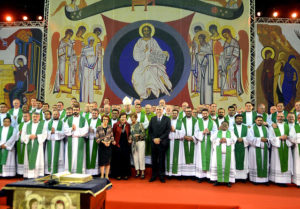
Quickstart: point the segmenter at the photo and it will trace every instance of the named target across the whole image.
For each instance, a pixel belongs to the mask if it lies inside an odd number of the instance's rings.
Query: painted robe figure
[[[60,90],[60,85],[67,85],[70,89],[74,83],[75,79],[74,72],[73,73],[74,69],[73,63],[71,66],[70,60],[71,62],[74,56],[73,43],[71,39],[73,32],[70,28],[65,31],[65,35],[62,39],[59,44],[58,53],[58,60],[59,64],[58,67],[58,71],[56,74],[56,78],[54,86],[54,93],[58,93]]]
[[[219,65],[219,69],[221,84],[221,96],[236,96],[238,97],[244,92],[242,87],[241,76],[240,50],[239,44],[237,40],[233,38],[230,30],[228,29],[223,29],[222,34],[222,35],[226,40],[223,46],[224,50],[221,55]]]
[[[95,40],[93,36],[88,37],[88,45],[82,49],[81,57],[80,62],[80,84],[81,82],[80,89],[80,101],[83,102],[90,103],[94,101],[94,94],[93,92],[94,82],[97,70],[97,64],[98,60],[94,46],[94,42]]]
[[[200,43],[199,47],[199,51],[196,56],[197,63],[198,69],[197,68],[198,73],[197,78],[197,91],[199,91],[200,95],[200,104],[212,104],[213,102],[213,94],[214,72],[214,62],[212,52],[212,48],[209,42],[205,41],[208,39],[208,34],[199,34],[198,38]]]
[[[297,88],[296,88],[298,81],[298,74],[295,68],[295,65],[294,65],[296,57],[294,55],[290,55],[292,56],[289,56],[288,60],[283,69],[284,73],[284,77],[282,87],[283,96],[284,100],[284,106],[288,106],[290,104],[292,104],[293,106],[296,96]],[[287,107],[286,107],[286,109],[290,109]]]
[[[161,49],[156,40],[152,36],[152,32],[154,35],[154,28],[151,24],[147,24],[140,29],[143,37],[138,40],[134,47],[133,56],[135,61],[139,62],[139,64],[132,74],[132,83],[135,90],[141,99],[146,99],[153,93],[155,97],[159,97],[160,93],[170,96],[169,90],[172,90],[172,85],[166,72],[166,67],[163,63],[168,59],[169,55],[168,52]],[[158,55],[161,59],[157,59]]]

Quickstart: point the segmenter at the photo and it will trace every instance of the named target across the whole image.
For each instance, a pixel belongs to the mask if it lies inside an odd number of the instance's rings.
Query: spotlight
[[[296,19],[298,16],[297,12],[293,12],[291,15],[291,18]]]
[[[273,17],[275,17],[275,18],[279,16],[279,14],[276,10],[274,13],[273,11]]]
[[[43,18],[42,16],[38,16],[37,19],[41,21]]]
[[[24,16],[21,18],[25,21],[29,20],[28,19],[28,16]]]
[[[7,22],[11,22],[12,20],[12,16],[9,15],[5,17],[5,18]]]
[[[261,12],[257,12],[257,16],[259,17],[263,14]]]

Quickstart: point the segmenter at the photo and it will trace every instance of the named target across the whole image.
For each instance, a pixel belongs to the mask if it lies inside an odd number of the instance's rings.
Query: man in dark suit
[[[165,171],[165,155],[169,145],[169,136],[168,138],[171,128],[171,122],[169,117],[163,115],[163,107],[161,106],[157,106],[156,111],[157,116],[152,117],[149,126],[149,134],[151,141],[152,155],[151,153],[152,163],[152,176],[149,182],[151,182],[155,181],[158,176],[159,176],[161,182],[165,184],[165,177],[164,179]]]

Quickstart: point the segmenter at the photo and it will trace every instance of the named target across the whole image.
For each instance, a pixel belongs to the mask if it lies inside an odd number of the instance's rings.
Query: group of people
[[[131,163],[135,169],[135,177],[145,178],[145,164],[152,164],[152,174],[150,182],[154,181],[159,177],[160,182],[165,182],[165,176],[177,178],[196,178],[199,183],[208,180],[216,185],[223,183],[230,187],[236,180],[243,181],[249,180],[256,184],[260,183],[268,184],[269,180],[281,186],[293,183],[300,187],[300,102],[296,102],[293,113],[285,111],[282,103],[272,106],[268,115],[264,104],[259,104],[255,111],[253,105],[249,102],[245,102],[245,107],[240,109],[234,104],[228,107],[228,114],[225,116],[225,109],[217,108],[217,104],[200,105],[193,110],[185,101],[181,106],[173,105],[167,105],[162,99],[157,107],[149,104],[142,108],[140,100],[134,100],[134,106],[129,98],[125,97],[122,105],[110,105],[109,98],[104,99],[104,106],[99,108],[97,102],[87,104],[82,112],[76,98],[71,99],[70,107],[64,109],[64,103],[60,101],[52,107],[52,112],[48,104],[36,99],[32,99],[30,109],[27,104],[21,107],[18,99],[13,99],[13,107],[9,111],[5,103],[0,103],[0,148],[0,175],[4,177],[22,175],[26,178],[35,178],[49,174],[67,171],[74,173],[85,173],[93,175],[98,175],[102,178],[128,179],[131,175]]]

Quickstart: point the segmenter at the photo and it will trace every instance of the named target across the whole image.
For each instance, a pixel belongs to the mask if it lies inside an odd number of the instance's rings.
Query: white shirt
[[[17,117],[19,112],[20,108],[16,109],[14,107],[13,112],[13,116]]]
[[[253,123],[253,116],[252,112],[246,112],[246,125],[252,125]]]
[[[113,120],[115,119],[111,119],[111,123],[113,128],[114,124],[118,122],[118,120],[117,119]]]
[[[193,127],[191,126],[193,125],[192,122],[192,117],[190,118],[186,118],[186,129],[187,127],[186,134],[188,136],[193,136],[192,131]]]
[[[6,143],[8,131],[9,129],[9,127],[5,127],[3,126],[1,138],[1,142],[0,143],[1,145]]]

